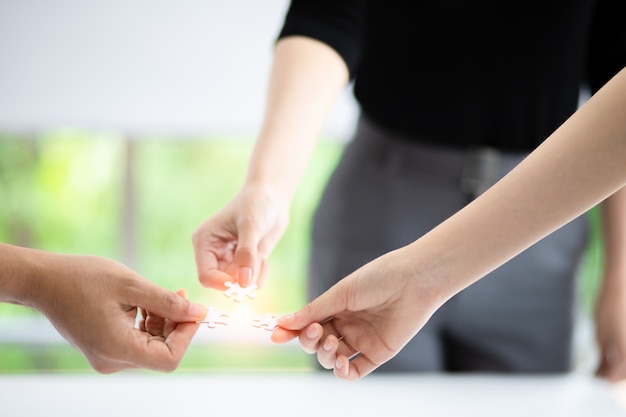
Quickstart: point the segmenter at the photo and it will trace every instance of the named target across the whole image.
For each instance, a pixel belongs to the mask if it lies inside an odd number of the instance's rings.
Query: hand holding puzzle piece
[[[233,283],[228,281],[224,285],[229,288],[222,293],[226,296],[233,299],[238,302],[242,302],[246,296],[253,299],[257,296],[253,291],[258,288],[256,284],[251,284],[243,289],[237,282]]]

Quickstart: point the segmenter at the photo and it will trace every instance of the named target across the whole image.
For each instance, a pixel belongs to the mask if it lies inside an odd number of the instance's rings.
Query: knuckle
[[[186,312],[185,305],[188,304],[188,301],[176,294],[172,292],[166,291],[162,293],[162,299],[164,306],[167,311],[172,311],[180,309]]]

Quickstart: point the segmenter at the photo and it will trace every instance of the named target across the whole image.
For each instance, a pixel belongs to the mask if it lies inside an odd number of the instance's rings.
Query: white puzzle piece
[[[253,298],[257,297],[254,291],[258,286],[255,284],[251,284],[247,287],[243,288],[237,283],[233,283],[227,280],[224,285],[229,288],[223,292],[224,295],[238,302],[242,302],[246,297]]]
[[[253,326],[259,328],[263,328],[268,331],[272,331],[278,326],[277,317],[274,315],[268,314],[260,318],[253,319]]]
[[[206,324],[210,328],[215,328],[217,324],[223,325],[227,325],[228,321],[227,320],[229,316],[228,313],[221,311],[217,311],[214,307],[210,306],[207,309],[207,314],[204,319],[197,322],[197,323]]]

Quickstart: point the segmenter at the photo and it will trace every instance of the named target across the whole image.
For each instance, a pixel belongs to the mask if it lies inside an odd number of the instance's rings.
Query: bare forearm
[[[416,260],[416,269],[427,268],[426,275],[445,280],[444,294],[451,295],[474,282],[545,236],[584,212],[621,188],[626,181],[626,118],[624,114],[626,107],[626,71],[623,71],[552,135],[534,152],[505,178],[472,203],[428,234],[407,248]]]
[[[328,114],[338,94],[348,84],[348,71],[345,63],[339,55],[327,45],[313,39],[301,37],[288,37],[279,41],[276,46],[274,59],[267,96],[266,110],[263,123],[251,158],[246,183],[269,184],[285,197],[290,199],[305,168],[326,120]]]
[[[51,255],[37,250],[19,247],[0,243],[0,302],[5,302],[18,304],[31,305],[33,294],[37,292],[41,277],[42,265],[47,264]]]

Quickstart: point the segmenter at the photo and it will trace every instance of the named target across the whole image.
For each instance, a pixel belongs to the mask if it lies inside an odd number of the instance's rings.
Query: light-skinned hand
[[[199,280],[203,286],[225,291],[225,281],[237,282],[244,288],[253,283],[262,288],[268,269],[267,258],[284,232],[288,222],[288,213],[287,204],[281,203],[281,199],[266,186],[245,185],[233,200],[217,213],[201,224],[194,233],[192,239]]]
[[[354,380],[364,377],[397,354],[441,305],[445,298],[438,294],[428,280],[411,279],[411,271],[415,270],[404,248],[389,253],[365,265],[342,280],[296,313],[279,318],[279,327],[272,334],[272,342],[284,343],[298,336],[300,345],[305,352],[317,355],[318,362],[327,369],[334,369],[334,374],[341,379]],[[331,316],[333,321],[326,321]]]

